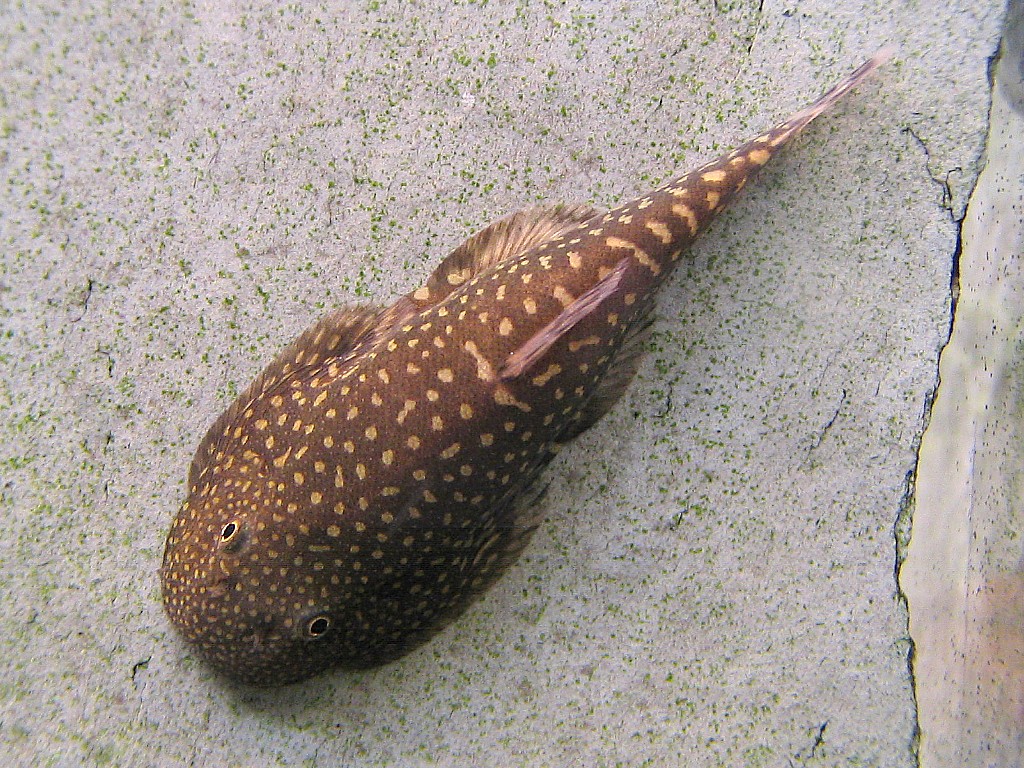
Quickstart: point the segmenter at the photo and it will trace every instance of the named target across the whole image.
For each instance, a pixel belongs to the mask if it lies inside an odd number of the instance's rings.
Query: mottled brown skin
[[[656,291],[686,248],[779,148],[888,57],[881,53],[809,108],[729,154],[609,213],[559,206],[523,211],[493,225],[450,254],[426,284],[385,310],[369,307],[341,310],[323,319],[281,354],[210,430],[199,447],[189,475],[189,494],[169,532],[161,572],[165,607],[172,621],[199,653],[224,674],[249,683],[270,685],[302,680],[334,666],[368,667],[400,657],[454,619],[514,561],[538,523],[534,509],[539,475],[559,447],[593,424],[615,403],[635,372],[640,338]]]

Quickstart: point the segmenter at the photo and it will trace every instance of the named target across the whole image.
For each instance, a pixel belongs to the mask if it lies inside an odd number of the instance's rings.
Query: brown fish
[[[169,532],[161,572],[164,604],[172,622],[201,655],[223,674],[249,683],[270,685],[302,680],[333,666],[364,667],[391,661],[423,642],[456,617],[515,560],[537,525],[538,477],[559,447],[593,425],[616,402],[636,372],[641,338],[656,291],[693,240],[782,146],[889,57],[883,50],[808,108],[725,156],[607,214],[581,205],[531,208],[494,223],[452,252],[424,285],[387,308],[364,307],[339,310],[322,319],[282,352],[211,428],[198,448],[189,473],[189,494]]]

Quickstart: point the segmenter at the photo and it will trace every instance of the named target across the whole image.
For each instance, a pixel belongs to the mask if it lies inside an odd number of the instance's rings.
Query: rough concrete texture
[[[909,766],[916,762],[916,722],[905,613],[895,579],[897,527],[949,324],[950,275],[964,201],[975,180],[988,112],[987,61],[996,48],[1002,2],[836,2],[516,3],[253,3],[208,1],[188,3],[39,2],[0,10],[0,196],[0,408],[0,576],[0,753],[8,765]],[[664,293],[649,356],[625,401],[552,466],[547,520],[523,559],[481,603],[430,644],[389,667],[267,692],[227,686],[193,658],[166,625],[155,573],[193,449],[208,424],[273,354],[326,308],[354,301],[386,301],[418,285],[449,248],[495,217],[540,199],[613,204],[716,154],[799,108],[884,43],[899,43],[899,57],[797,142],[716,225]]]
[[[1024,253],[1024,161],[1020,151],[1024,137],[1024,2],[1013,0],[995,74],[986,162],[970,200],[962,229],[959,290],[950,342],[941,354],[940,383],[920,451],[911,537],[899,579],[908,600],[921,734],[920,761],[925,768],[979,768],[1024,765],[1024,506],[1022,490],[1024,386],[1024,272],[1020,254]]]

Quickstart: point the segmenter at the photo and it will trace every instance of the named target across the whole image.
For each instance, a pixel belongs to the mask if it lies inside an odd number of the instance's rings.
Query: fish
[[[388,306],[349,306],[328,313],[283,350],[212,425],[198,446],[188,474],[188,493],[168,532],[160,574],[163,604],[171,623],[200,658],[227,679],[258,686],[293,684],[333,668],[366,669],[399,659],[456,619],[514,563],[541,521],[545,468],[561,448],[599,421],[618,401],[638,370],[657,292],[699,234],[789,141],[893,55],[885,47],[810,106],[719,158],[607,213],[585,205],[556,204],[523,209],[489,225],[452,251],[422,285]]]

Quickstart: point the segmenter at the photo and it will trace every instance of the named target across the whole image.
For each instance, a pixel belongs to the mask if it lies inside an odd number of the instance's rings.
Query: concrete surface
[[[979,167],[989,106],[986,66],[998,40],[1002,2],[764,2],[590,3],[386,2],[277,4],[210,1],[190,3],[39,2],[0,10],[3,76],[0,80],[0,579],[0,757],[10,765],[423,766],[912,766],[918,759],[907,615],[895,579],[896,551],[909,526],[911,476],[950,323],[950,279],[961,215]],[[473,611],[427,646],[383,670],[330,676],[273,693],[226,687],[186,652],[162,616],[156,570],[193,449],[208,424],[274,353],[327,307],[353,301],[387,301],[417,285],[449,249],[493,218],[539,199],[612,204],[713,156],[799,108],[884,43],[900,44],[898,59],[798,141],[712,230],[663,296],[650,354],[629,396],[552,467],[548,520],[519,564]]]
[[[971,197],[962,229],[959,292],[951,338],[941,356],[939,385],[929,425],[921,442],[911,536],[899,578],[908,601],[921,732],[920,763],[928,768],[976,768],[1024,765],[1024,496],[1024,428],[1024,264],[1024,205],[1024,1],[1013,0],[996,68],[985,165]]]

